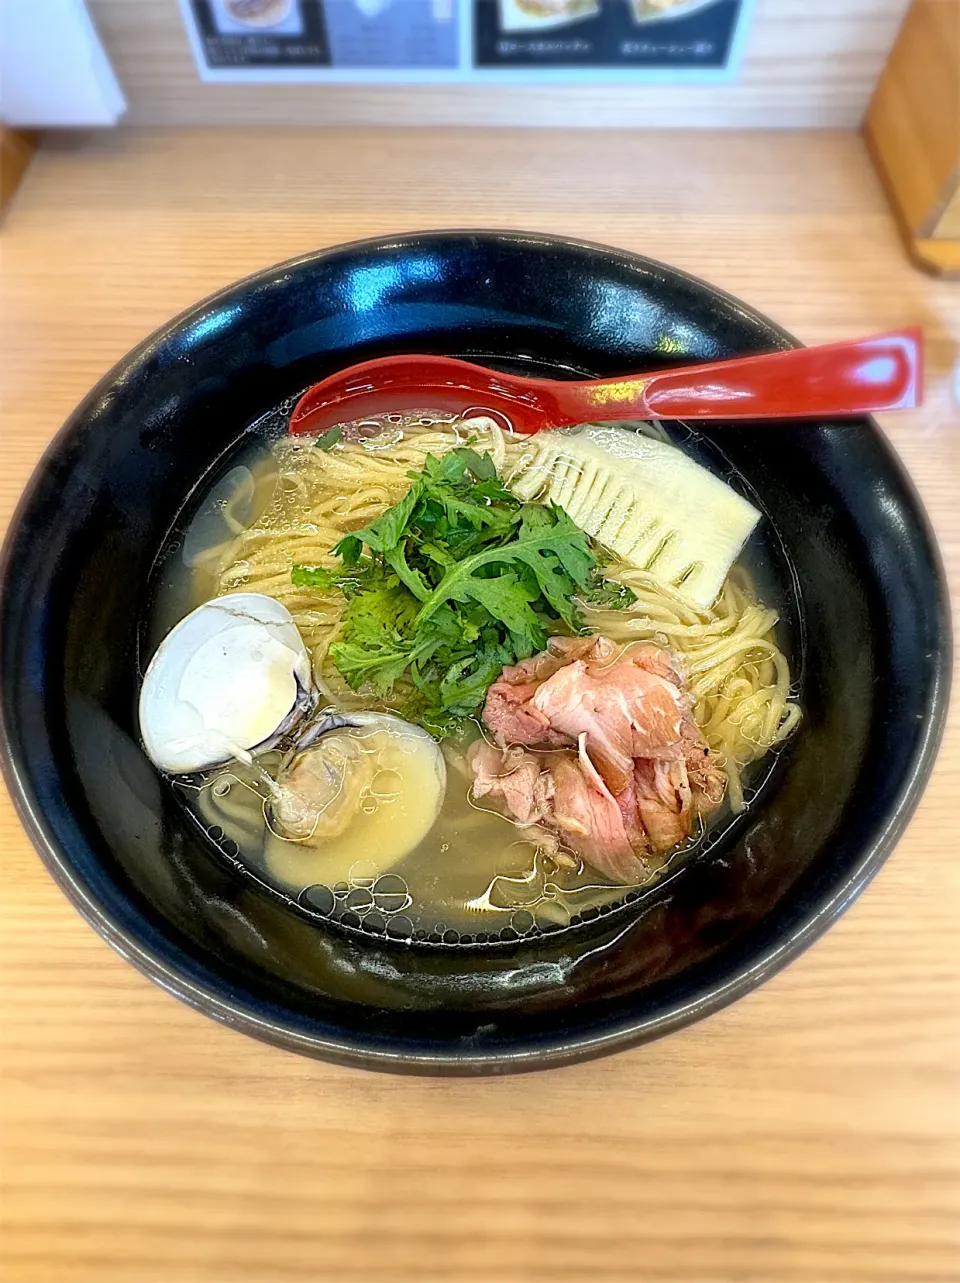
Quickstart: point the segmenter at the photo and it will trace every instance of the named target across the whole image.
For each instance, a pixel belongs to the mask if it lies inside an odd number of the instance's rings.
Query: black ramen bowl
[[[949,624],[937,553],[918,501],[896,458],[871,422],[711,426],[698,439],[730,463],[769,515],[790,658],[801,675],[804,718],[749,808],[708,852],[683,864],[644,897],[560,934],[497,940],[491,948],[429,947],[335,925],[297,911],[238,869],[188,821],[173,791],[145,758],[137,733],[138,636],[149,601],[151,570],[191,494],[258,417],[336,368],[385,353],[435,351],[563,377],[606,375],[773,350],[794,342],[770,321],[704,283],[655,262],[602,247],[526,234],[431,233],[349,245],[270,268],[198,305],[152,336],[110,372],[70,418],[32,480],[5,547],[2,616],[2,723],[7,781],[38,852],[69,897],[107,941],[161,986],[223,1022],[289,1049],[365,1066],[408,1071],[497,1072],[555,1065],[666,1033],[725,1004],[759,984],[820,934],[861,889],[894,845],[920,794],[935,752],[947,695]]]

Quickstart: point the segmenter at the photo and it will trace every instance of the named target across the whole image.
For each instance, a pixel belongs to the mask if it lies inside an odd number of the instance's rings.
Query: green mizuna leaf
[[[320,435],[314,443],[314,447],[325,451],[330,449],[335,445],[339,443],[342,438],[343,430],[341,426],[335,426],[330,428]]]
[[[596,560],[585,534],[560,508],[522,502],[502,486],[491,456],[460,446],[438,458],[428,455],[421,473],[411,473],[411,486],[403,498],[372,522],[342,538],[333,551],[341,559],[337,571],[296,565],[291,575],[295,585],[325,591],[337,588],[346,596],[342,636],[329,650],[334,663],[349,685],[391,701],[437,735],[444,735],[481,706],[487,691],[504,667],[541,649],[553,631],[578,632],[582,623],[575,600],[600,592]]]

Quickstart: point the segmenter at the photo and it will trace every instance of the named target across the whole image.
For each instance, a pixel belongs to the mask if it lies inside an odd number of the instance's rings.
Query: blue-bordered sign
[[[183,15],[201,76],[206,81],[421,83],[576,83],[627,83],[728,80],[734,75],[746,28],[751,0],[181,0]]]

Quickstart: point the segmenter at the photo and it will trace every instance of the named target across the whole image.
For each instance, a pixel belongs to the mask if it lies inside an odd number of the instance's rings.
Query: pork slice
[[[537,710],[531,702],[531,696],[536,690],[535,684],[526,687],[514,686],[499,679],[488,690],[483,712],[483,721],[500,746],[521,745],[544,747],[557,747],[567,742],[565,737],[551,727],[549,719]]]
[[[595,639],[591,637],[581,638],[554,637],[550,639],[546,650],[513,666],[506,666],[500,676],[488,690],[483,713],[484,722],[499,744],[505,746],[513,744],[550,748],[568,745],[574,742],[553,727],[531,702],[541,683],[569,663],[571,659],[592,649]]]
[[[725,770],[718,756],[711,751],[694,723],[685,729],[685,763],[696,808],[702,814],[709,814],[718,808],[723,799],[727,783]]]
[[[679,687],[681,683],[681,676],[671,655],[666,651],[657,646],[650,644],[632,648],[623,657],[635,665],[666,680],[672,684]]]
[[[639,815],[635,783],[632,774],[628,786],[620,793],[615,795],[628,839],[635,853],[641,856],[650,852],[650,847],[647,834]]]
[[[634,782],[639,817],[647,833],[652,847],[656,852],[665,852],[673,849],[688,838],[692,830],[694,815],[691,789],[684,761],[670,762],[641,759],[636,764]]]
[[[539,782],[542,768],[540,758],[520,747],[501,750],[481,739],[470,750],[468,760],[474,775],[472,790],[475,800],[487,796],[502,800],[507,813],[522,825],[532,825],[549,818],[547,791]]]
[[[553,730],[574,739],[586,733],[590,756],[614,795],[622,792],[631,780],[634,757],[683,758],[681,731],[687,710],[681,691],[668,680],[624,659],[592,674],[584,661],[578,660],[563,667],[540,685],[530,702]]]
[[[646,866],[634,850],[625,827],[620,807],[591,761],[586,746],[586,736],[581,736],[577,756],[562,753],[552,760],[550,769],[554,782],[553,818],[568,844],[596,869],[616,882],[629,884],[643,880],[646,875]]]
[[[593,636],[579,637],[554,636],[548,640],[546,649],[512,666],[506,666],[499,680],[517,688],[529,688],[529,694],[543,681],[572,661],[594,652],[598,641],[604,640]]]
[[[671,655],[654,645],[620,645],[604,638],[552,638],[546,651],[507,669],[489,690],[483,718],[501,747],[484,744],[476,748],[474,796],[497,796],[512,818],[561,834],[564,841],[596,869],[625,884],[644,879],[644,854],[670,851],[689,837],[698,814],[707,814],[720,804],[726,783],[722,766],[709,749],[693,717],[691,704]]]

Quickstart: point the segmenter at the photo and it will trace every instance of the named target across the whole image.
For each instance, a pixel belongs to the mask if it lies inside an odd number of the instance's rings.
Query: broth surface
[[[309,843],[280,836],[270,823],[271,786],[283,759],[284,745],[246,765],[236,762],[197,777],[170,781],[195,822],[233,863],[309,912],[400,938],[453,942],[508,938],[561,928],[634,898],[704,841],[702,831],[667,856],[650,856],[645,880],[630,886],[614,884],[568,851],[540,845],[514,823],[470,798],[466,749],[482,731],[478,722],[469,722],[462,736],[442,743],[448,782],[440,812],[425,838],[403,854],[384,855],[384,835],[410,821],[394,790],[369,789],[349,839]],[[143,632],[147,656],[180,618],[215,595],[220,570],[234,562],[237,537],[249,526],[289,515],[292,499],[284,464],[314,443],[284,437],[288,407],[283,406],[253,427],[216,471],[199,487],[178,533],[172,537],[156,570],[152,612]],[[767,601],[777,576],[771,551],[759,541],[750,558],[760,577]],[[749,768],[746,783],[752,796],[773,767],[773,752]],[[721,837],[735,819],[725,805],[710,823],[709,846]],[[393,431],[402,436],[403,422],[394,415]]]

